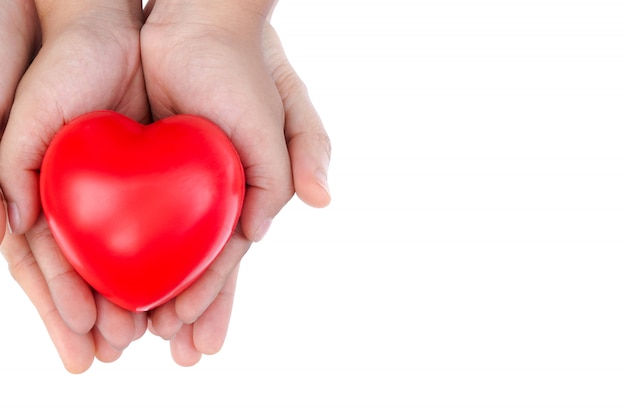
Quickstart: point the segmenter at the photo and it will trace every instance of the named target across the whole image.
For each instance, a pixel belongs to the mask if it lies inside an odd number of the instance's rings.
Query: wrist
[[[238,35],[242,37],[248,34],[257,36],[262,32],[265,21],[269,18],[278,0],[157,0],[155,6],[150,15],[150,21],[156,23],[181,23],[194,24]]]
[[[79,0],[34,0],[43,34],[50,34],[64,29],[76,22],[86,21],[95,22],[99,25],[105,25],[121,27],[127,26],[139,28],[143,19],[142,4],[141,0],[93,0],[89,1]]]
[[[224,11],[233,16],[242,17],[248,15],[252,17],[257,17],[261,22],[266,20],[270,15],[278,0],[240,0],[236,1],[228,0],[208,0],[209,6],[213,10],[217,10]]]

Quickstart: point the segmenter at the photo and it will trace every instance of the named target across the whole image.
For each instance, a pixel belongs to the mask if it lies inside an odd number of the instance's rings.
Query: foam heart
[[[115,112],[98,111],[83,115],[64,126],[54,137],[44,157],[41,170],[40,187],[43,209],[53,235],[61,250],[75,269],[93,288],[118,305],[133,311],[149,310],[169,300],[186,288],[204,271],[220,252],[230,237],[238,221],[244,197],[245,183],[243,169],[237,153],[225,133],[210,121],[196,116],[176,115],[145,126]]]

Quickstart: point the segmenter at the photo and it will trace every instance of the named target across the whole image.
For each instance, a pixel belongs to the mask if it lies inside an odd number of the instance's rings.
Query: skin
[[[304,85],[288,62],[275,31],[267,22],[262,22],[260,38],[252,34],[244,46],[226,36],[216,37],[211,28],[200,25],[194,30],[186,23],[187,32],[156,18],[160,31],[153,35],[152,19],[157,13],[155,9],[142,30],[142,48],[146,81],[152,108],[157,117],[175,113],[199,113],[209,118],[221,117],[221,126],[230,134],[244,161],[249,189],[259,194],[258,200],[247,200],[240,229],[233,237],[222,254],[198,281],[174,300],[152,313],[152,328],[165,338],[171,338],[172,354],[177,363],[190,364],[200,359],[199,353],[212,354],[220,350],[226,336],[236,283],[238,262],[248,248],[262,212],[274,214],[291,198],[294,189],[305,203],[315,207],[325,207],[331,200],[325,178],[330,158],[330,145],[321,121],[309,99]],[[188,74],[178,65],[182,62],[173,51],[167,51],[168,45],[161,36],[176,44],[189,45],[203,60],[196,61],[195,73]],[[151,36],[159,36],[152,42],[162,48],[154,57],[168,56],[172,60],[150,60]],[[206,73],[205,94],[194,94],[198,87],[194,80],[201,78]],[[173,21],[187,21],[185,17],[178,17],[172,9],[163,14]],[[277,207],[262,206],[262,201],[279,201]],[[252,84],[240,87],[242,79],[256,80]],[[225,66],[216,65],[214,56],[220,56],[218,62],[230,62]],[[187,35],[187,40],[176,38],[175,33]],[[261,114],[259,118],[248,118],[248,114]],[[253,146],[263,139],[267,142],[262,146]],[[268,161],[262,164],[251,164],[250,161]],[[265,138],[259,138],[259,132],[266,132]],[[184,334],[175,333],[184,327]],[[251,154],[258,149],[262,155]],[[243,120],[250,125],[241,127]],[[195,10],[190,16],[199,16]],[[238,100],[233,106],[229,100]],[[256,96],[264,99],[255,102]],[[282,163],[288,168],[283,172]],[[184,325],[192,325],[191,331]]]
[[[20,79],[26,70],[39,44],[40,30],[33,1],[16,2],[9,0],[1,0],[0,5],[0,42],[4,46],[0,51],[0,59],[3,63],[3,75],[0,81],[0,133],[4,131],[17,86]]]
[[[172,358],[183,367],[193,365],[205,354],[217,353],[225,340],[236,287],[238,265],[251,244],[263,237],[272,219],[295,193],[310,206],[323,207],[331,201],[325,177],[330,159],[329,140],[302,83],[287,60],[275,32],[267,21],[275,2],[243,1],[234,9],[232,2],[163,0],[149,3],[147,20],[137,1],[125,0],[84,2],[77,0],[63,0],[65,8],[55,8],[55,0],[40,1],[37,5],[42,35],[41,50],[20,81],[0,148],[0,183],[5,194],[12,231],[3,241],[2,250],[12,273],[37,308],[67,370],[76,373],[87,370],[95,357],[104,362],[116,360],[130,342],[142,336],[147,328],[170,342]],[[198,114],[217,122],[230,136],[244,163],[248,187],[240,224],[220,256],[192,286],[171,301],[145,315],[124,311],[89,289],[60,252],[40,211],[36,174],[50,139],[62,124],[83,113],[102,108],[119,111],[143,123],[178,113]],[[21,71],[15,69],[13,92]],[[20,66],[22,72],[28,63],[25,58]]]
[[[129,343],[147,329],[147,315],[125,311],[93,293],[60,252],[41,213],[38,191],[38,173],[44,153],[55,132],[65,123],[81,114],[98,109],[115,110],[141,122],[148,122],[150,118],[141,65],[139,39],[144,18],[140,3],[124,1],[91,1],[89,7],[79,0],[64,0],[64,8],[54,8],[52,2],[35,2],[41,27],[41,49],[18,83],[10,115],[0,145],[0,183],[6,199],[12,232],[3,238],[2,250],[13,276],[25,291],[39,312],[66,368],[71,372],[78,373],[87,369],[96,357],[103,361],[115,360]]]

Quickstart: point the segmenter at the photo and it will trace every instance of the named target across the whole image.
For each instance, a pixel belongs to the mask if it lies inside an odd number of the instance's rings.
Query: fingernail
[[[257,229],[255,233],[253,238],[255,242],[258,242],[262,240],[269,230],[270,226],[271,226],[272,220],[271,218],[266,218],[260,225]]]
[[[11,202],[12,203],[7,203],[8,228],[10,234],[13,234],[18,231],[21,224],[21,217],[18,208],[16,204]]]
[[[5,199],[3,191],[0,189],[0,197],[2,201],[3,207],[4,205],[5,219],[7,228],[10,234],[12,234],[12,232],[9,220],[8,213],[8,209],[6,199]]]

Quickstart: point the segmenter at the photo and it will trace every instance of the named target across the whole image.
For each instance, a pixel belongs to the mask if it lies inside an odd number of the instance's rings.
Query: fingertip
[[[88,370],[91,366],[95,358],[95,345],[91,334],[81,335],[76,334],[66,327],[59,315],[55,312],[54,316],[48,316],[44,318],[44,323],[56,348],[60,358],[66,370],[73,374],[81,374]]]
[[[33,227],[37,220],[41,211],[41,203],[39,197],[39,181],[37,175],[32,172],[27,172],[20,178],[2,178],[3,187],[5,196],[6,220],[8,223],[8,230],[10,234],[20,235],[25,233]],[[21,184],[17,187],[11,186],[10,183]]]
[[[328,169],[330,162],[330,147],[328,137],[324,134],[317,135],[307,132],[292,136],[289,146],[289,150],[292,166],[294,185],[296,193],[303,202],[312,207],[321,208],[328,206],[331,200],[330,188],[328,184]],[[311,136],[319,136],[317,140]]]
[[[127,347],[133,340],[136,331],[135,320],[131,312],[116,305],[101,295],[97,293],[95,295],[95,303],[97,310],[97,315],[94,329],[96,329],[113,349],[121,351]]]
[[[174,337],[183,325],[183,321],[178,317],[175,305],[175,301],[171,300],[150,312],[150,328],[151,332],[165,340],[169,340]]]
[[[188,288],[176,297],[175,302],[175,308],[177,316],[185,323],[190,324],[195,322],[210,306],[225,288],[231,278],[237,275],[240,261],[251,246],[251,242],[244,237],[239,230],[236,230],[229,241],[220,254],[206,271]]]
[[[186,298],[192,298],[184,295],[185,293],[178,296],[180,300],[176,299],[176,314],[180,321],[180,325],[189,324],[193,323],[197,318],[199,313],[198,312],[202,307],[205,303],[193,302],[187,302]]]
[[[170,350],[173,360],[179,365],[185,367],[189,367],[198,363],[203,354],[196,350],[193,341],[193,332],[192,325],[186,324],[185,323],[176,335],[170,342]]]
[[[50,289],[53,300],[58,309],[60,315],[69,328],[75,333],[79,335],[84,335],[90,332],[95,325],[97,320],[97,310],[93,295],[89,287],[83,282],[79,280],[78,276],[71,278],[68,274],[68,279],[59,278],[52,284]]]
[[[273,219],[269,217],[261,220],[259,224],[256,226],[256,230],[252,234],[251,239],[255,242],[260,242],[265,236],[268,232],[271,226]]]
[[[252,242],[260,242],[266,236],[269,231],[274,218],[293,196],[295,192],[290,173],[288,182],[279,188],[271,189],[265,189],[257,187],[249,187],[246,192],[246,196],[240,220],[242,232],[246,239]]]
[[[75,311],[69,312],[61,307],[59,311],[62,312],[62,316],[68,327],[77,334],[84,335],[90,332],[95,325],[97,318],[96,310],[93,304],[92,305],[88,299],[82,304],[87,308],[81,309],[72,309]],[[67,303],[63,301],[59,301],[55,296],[55,303],[59,302],[59,305],[67,305]],[[76,305],[78,308],[78,301]]]
[[[85,372],[90,368],[93,363],[95,356],[91,357],[86,360],[82,361],[76,358],[71,358],[73,359],[67,361],[63,361],[63,365],[68,372],[75,375],[81,374]]]
[[[135,331],[132,341],[137,340],[143,336],[146,332],[148,327],[148,315],[145,311],[140,313],[133,313],[133,317],[135,326]]]
[[[95,348],[95,357],[101,362],[106,363],[110,363],[120,358],[123,352],[122,350],[116,348],[109,343],[108,342],[97,328],[93,328],[93,336]]]
[[[20,143],[27,140],[15,140],[15,134],[8,128],[0,143],[0,182],[6,204],[7,219],[10,233],[18,235],[23,234],[35,224],[41,212],[41,204],[39,192],[39,171],[45,150],[33,145],[24,145]]]
[[[238,274],[239,265],[229,275],[226,282],[219,295],[209,307],[195,322],[193,326],[193,340],[195,348],[204,354],[212,355],[218,353],[222,348],[225,342],[231,317]]]
[[[214,317],[216,313],[208,309],[194,324],[193,340],[197,350],[206,355],[213,355],[218,353],[222,348],[225,342],[227,334],[230,315],[230,311],[226,312],[226,317]]]
[[[317,170],[312,175],[300,176],[294,173],[294,178],[296,193],[301,200],[308,205],[315,208],[323,208],[328,206],[331,201],[331,195],[328,184],[327,175],[325,171]]]

